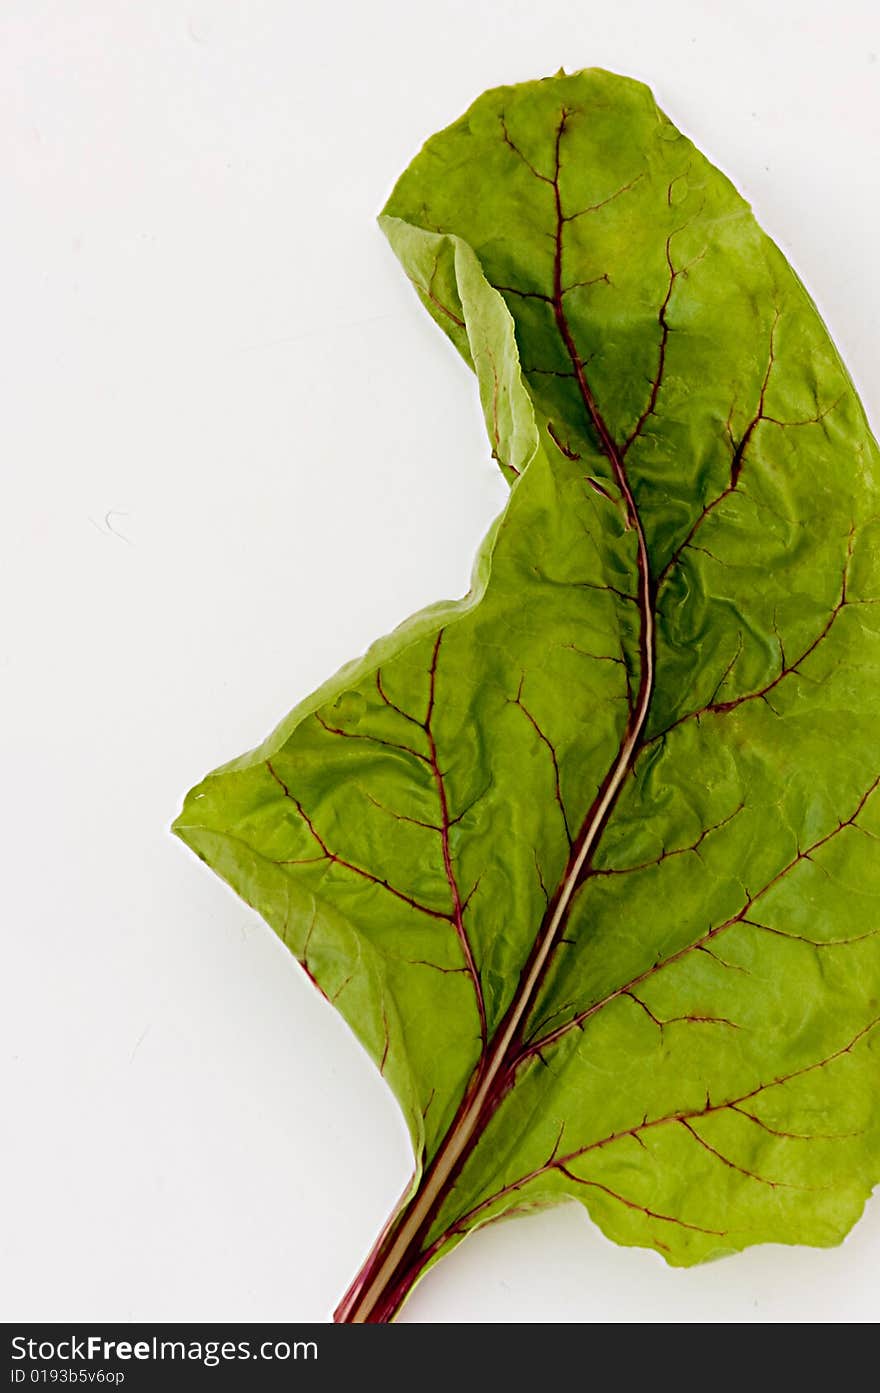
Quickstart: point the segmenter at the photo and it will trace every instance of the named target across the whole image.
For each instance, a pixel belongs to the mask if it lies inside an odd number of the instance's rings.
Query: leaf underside
[[[513,487],[506,508],[480,551],[468,597],[416,615],[294,710],[263,746],[210,776],[189,795],[174,830],[269,922],[359,1036],[398,1098],[412,1134],[418,1171],[382,1281],[401,1290],[472,1229],[509,1211],[576,1198],[609,1237],[686,1265],[763,1241],[832,1245],[854,1224],[880,1171],[880,906],[878,452],[851,382],[805,289],[731,184],[672,126],[640,83],[592,70],[486,93],[458,122],[429,141],[394,189],[381,223],[426,308],[475,370],[493,454]]]

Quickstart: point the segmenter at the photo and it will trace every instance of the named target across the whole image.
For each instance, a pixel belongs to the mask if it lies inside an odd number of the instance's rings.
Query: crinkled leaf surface
[[[212,775],[189,795],[176,832],[272,924],[374,1057],[406,1113],[418,1161],[413,1188],[342,1305],[342,1320],[390,1319],[416,1277],[472,1228],[511,1210],[573,1197],[616,1242],[649,1246],[682,1265],[764,1241],[834,1244],[854,1223],[880,1170],[880,955],[877,449],[848,376],[806,291],[731,184],[664,117],[643,85],[595,70],[487,93],[454,125],[431,140],[395,187],[382,225],[427,308],[476,371],[492,450],[513,486],[507,507],[481,550],[469,596],[414,617],[295,710],[261,748]]]

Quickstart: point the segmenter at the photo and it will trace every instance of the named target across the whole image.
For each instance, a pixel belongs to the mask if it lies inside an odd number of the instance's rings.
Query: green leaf
[[[513,486],[507,507],[480,551],[469,596],[418,614],[296,709],[262,747],[212,775],[190,794],[174,829],[277,930],[375,1059],[407,1116],[417,1161],[413,1185],[340,1307],[341,1321],[390,1320],[421,1273],[477,1226],[512,1211],[575,1198],[614,1241],[655,1248],[672,1264],[689,1264],[759,1242],[834,1244],[851,1228],[880,1172],[880,901],[877,731],[880,649],[876,448],[850,380],[805,289],[731,184],[670,124],[641,84],[595,70],[487,93],[454,125],[429,141],[395,188],[381,223],[426,307],[476,372],[492,450]]]

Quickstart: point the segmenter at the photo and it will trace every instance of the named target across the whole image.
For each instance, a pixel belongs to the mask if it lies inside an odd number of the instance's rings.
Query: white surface
[[[366,1058],[266,928],[165,830],[186,788],[211,767],[258,741],[297,698],[417,606],[465,589],[474,548],[505,494],[485,446],[472,380],[414,298],[372,221],[392,182],[424,139],[489,86],[595,63],[648,79],[668,112],[738,182],[817,296],[876,421],[880,418],[878,228],[880,224],[880,13],[872,0],[711,3],[557,0],[338,0],[335,5],[5,0],[0,15],[2,406],[2,729],[5,958],[2,1011],[5,1124],[0,1312],[7,1319],[326,1319],[408,1176],[407,1146],[394,1103]],[[854,1321],[878,1317],[880,1209],[876,1200],[843,1248],[827,1252],[765,1248],[708,1268],[672,1273],[652,1254],[613,1248],[573,1206],[478,1235],[436,1270],[406,1308],[410,1321]]]

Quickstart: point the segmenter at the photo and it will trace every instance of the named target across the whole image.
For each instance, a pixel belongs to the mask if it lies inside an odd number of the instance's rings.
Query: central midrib
[[[455,1119],[412,1201],[401,1212],[403,1219],[380,1267],[365,1287],[351,1293],[345,1318],[357,1323],[368,1321],[413,1247],[419,1248],[438,1206],[504,1095],[515,1053],[518,1033],[536,997],[546,969],[567,918],[575,892],[615,804],[645,728],[654,689],[654,614],[651,575],[645,534],[620,451],[596,405],[563,305],[562,268],[563,215],[559,189],[559,143],[566,124],[563,116],[557,135],[557,164],[553,184],[557,218],[552,305],[557,327],[570,359],[584,407],[612,469],[625,504],[629,526],[636,533],[640,627],[640,679],[637,695],[616,755],[583,822],[562,879],[546,913],[513,999],[493,1037]]]

